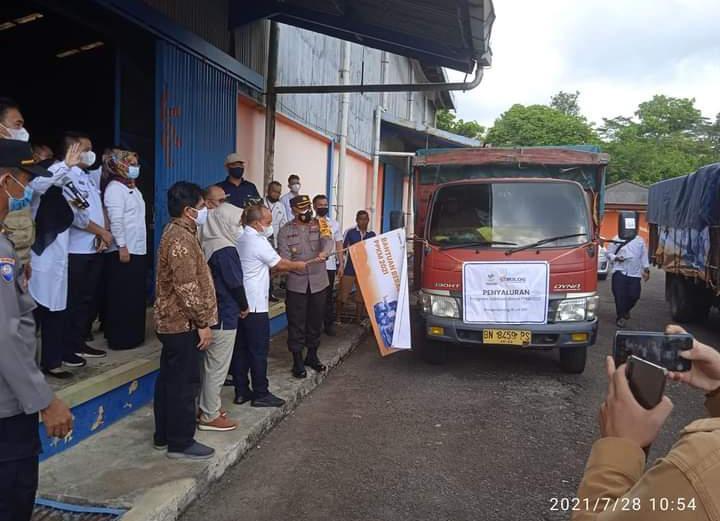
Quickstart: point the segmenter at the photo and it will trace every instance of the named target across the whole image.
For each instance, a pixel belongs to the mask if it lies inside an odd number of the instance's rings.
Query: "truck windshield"
[[[441,246],[450,246],[468,243],[487,243],[488,247],[507,248],[503,243],[529,244],[552,237],[578,235],[548,243],[542,246],[549,248],[581,245],[589,240],[589,214],[584,193],[578,185],[567,183],[534,183],[513,182],[505,183],[461,184],[441,188],[433,206],[428,238],[431,243]]]

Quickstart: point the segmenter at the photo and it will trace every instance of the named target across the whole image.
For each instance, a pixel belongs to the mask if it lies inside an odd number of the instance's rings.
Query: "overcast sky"
[[[602,117],[631,116],[640,102],[651,98],[656,93],[679,97],[693,97],[705,116],[714,118],[720,110],[720,0],[494,0],[496,16],[492,37],[493,65],[487,70],[480,86],[468,93],[455,93],[458,116],[464,119],[475,119],[487,126],[514,103],[528,104],[547,103],[552,95],[560,90],[581,92],[580,103],[582,111],[592,122],[602,123]],[[449,70],[452,79],[464,76]]]

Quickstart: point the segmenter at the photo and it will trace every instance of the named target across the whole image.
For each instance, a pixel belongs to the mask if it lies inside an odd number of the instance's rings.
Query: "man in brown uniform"
[[[611,356],[607,361],[609,382],[608,395],[600,411],[601,438],[593,445],[579,489],[572,517],[573,521],[660,521],[664,520],[683,521],[720,521],[720,397],[720,353],[713,348],[696,341],[693,349],[681,352],[681,356],[692,361],[691,371],[681,373],[670,373],[670,377],[706,393],[707,398],[705,404],[710,417],[696,420],[684,428],[677,442],[668,453],[658,460],[646,471],[644,447],[648,447],[655,439],[672,409],[672,404],[666,396],[654,409],[646,410],[634,399],[625,374],[625,365],[616,370]],[[667,331],[671,334],[684,333],[681,328],[670,326]]]
[[[299,195],[290,200],[294,219],[284,226],[278,234],[278,250],[281,257],[293,261],[309,261],[304,272],[288,272],[286,305],[288,324],[288,347],[293,356],[292,374],[297,378],[306,378],[306,365],[318,371],[324,371],[325,367],[320,361],[317,354],[324,323],[324,309],[329,282],[325,265],[325,261],[334,247],[331,230],[327,224],[313,217],[311,201],[307,195]],[[307,355],[303,360],[303,351],[306,347]]]
[[[162,346],[159,375],[156,382],[154,406],[155,420],[154,446],[159,450],[167,449],[167,457],[175,459],[207,459],[213,456],[215,450],[194,440],[196,425],[196,401],[200,391],[202,352],[210,347],[212,339],[212,328],[218,321],[218,316],[214,283],[197,236],[197,226],[206,224],[207,210],[200,187],[192,183],[178,181],[168,191],[168,208],[171,220],[164,230],[158,250],[156,296],[154,307],[156,331]]]

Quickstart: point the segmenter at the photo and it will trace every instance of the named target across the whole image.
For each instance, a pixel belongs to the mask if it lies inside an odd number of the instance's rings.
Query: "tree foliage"
[[[569,144],[582,144],[595,143],[599,140],[594,130],[584,117],[564,112],[556,108],[544,105],[533,105],[527,106],[516,104],[498,118],[487,134],[486,141],[494,146],[543,146]]]
[[[619,117],[604,120],[604,125],[599,131],[605,142],[603,148],[612,156],[608,170],[611,181],[627,179],[647,184],[689,173],[706,164],[720,161],[720,114],[712,124],[695,106],[695,99],[675,98],[656,94],[652,99],[640,104],[633,118]]]
[[[466,121],[462,119],[458,119],[455,113],[446,109],[437,111],[437,128],[460,135],[474,139],[483,140],[486,131],[485,127],[481,125],[476,121]]]
[[[580,91],[576,91],[573,93],[569,93],[561,91],[551,97],[550,106],[551,107],[567,115],[572,116],[581,117],[579,102]]]

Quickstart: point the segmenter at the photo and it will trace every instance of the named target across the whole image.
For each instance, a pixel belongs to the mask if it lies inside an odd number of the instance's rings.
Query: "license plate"
[[[483,330],[483,343],[501,345],[510,345],[521,346],[530,344],[532,335],[531,331],[519,330],[487,329]]]

